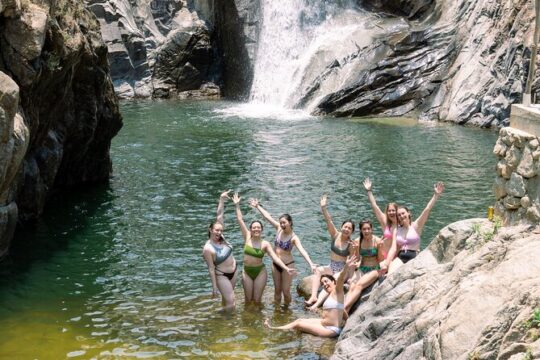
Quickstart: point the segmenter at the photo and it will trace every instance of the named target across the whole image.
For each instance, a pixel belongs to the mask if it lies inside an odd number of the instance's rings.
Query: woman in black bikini
[[[208,229],[208,239],[203,248],[203,257],[207,265],[212,285],[212,297],[216,296],[221,293],[224,308],[228,310],[233,310],[235,306],[234,290],[237,278],[237,267],[236,262],[232,254],[232,247],[223,237],[223,226],[224,203],[228,196],[229,190],[221,194],[218,205],[216,220],[211,223]]]
[[[259,211],[266,220],[273,225],[277,232],[274,244],[274,250],[279,258],[290,268],[294,268],[294,259],[292,255],[292,249],[296,246],[301,254],[314,272],[317,266],[312,262],[307,252],[303,247],[299,238],[292,230],[293,222],[290,214],[284,214],[279,217],[279,222],[272,217],[269,212],[263,208],[258,199],[250,199],[248,204]],[[280,303],[283,294],[284,303],[289,304],[292,298],[291,293],[292,276],[285,271],[278,265],[274,262],[272,268],[272,273],[275,289],[274,296],[276,303]]]

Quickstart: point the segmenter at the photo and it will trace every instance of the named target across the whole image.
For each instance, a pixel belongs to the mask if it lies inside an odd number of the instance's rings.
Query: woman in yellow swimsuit
[[[232,200],[235,205],[237,219],[240,226],[244,242],[244,270],[242,276],[245,298],[246,303],[253,302],[260,303],[267,280],[267,274],[263,259],[265,253],[269,254],[275,263],[284,269],[288,273],[292,275],[296,272],[290,268],[277,256],[269,242],[266,241],[261,238],[263,227],[261,221],[253,221],[250,225],[249,230],[244,222],[242,213],[240,207],[240,198],[238,193],[234,193]]]

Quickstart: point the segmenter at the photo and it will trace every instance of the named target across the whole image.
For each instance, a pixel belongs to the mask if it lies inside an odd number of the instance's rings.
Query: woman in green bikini
[[[359,298],[363,290],[375,282],[379,278],[381,267],[387,269],[390,261],[385,259],[383,248],[383,241],[379,238],[373,235],[373,227],[370,220],[364,219],[359,223],[360,231],[360,238],[354,241],[359,243],[358,248],[359,248],[360,266],[353,276],[350,288],[345,300],[345,310],[348,314],[351,308]]]
[[[242,277],[246,303],[251,302],[260,303],[267,280],[267,274],[263,259],[265,253],[269,254],[275,263],[284,269],[288,273],[293,275],[296,271],[288,267],[283,262],[276,254],[270,244],[261,238],[263,227],[261,221],[253,221],[250,225],[249,230],[244,222],[242,213],[240,207],[240,198],[237,192],[231,197],[236,208],[236,214],[241,230],[244,241],[244,269]]]

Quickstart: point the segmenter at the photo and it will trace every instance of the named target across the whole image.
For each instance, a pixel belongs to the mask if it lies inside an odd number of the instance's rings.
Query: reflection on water
[[[350,217],[357,221],[365,217],[373,217],[362,186],[363,177],[370,176],[374,183],[374,192],[381,206],[390,201],[406,204],[418,215],[432,195],[432,186],[437,179],[447,183],[446,192],[433,210],[423,236],[423,247],[442,226],[462,218],[484,216],[486,207],[492,202],[491,187],[495,160],[490,153],[497,135],[486,131],[412,121],[316,118],[295,116],[291,119],[234,115],[238,105],[221,102],[173,103],[132,102],[122,106],[126,126],[113,143],[114,177],[108,186],[73,194],[62,194],[52,200],[45,217],[34,225],[18,231],[13,251],[0,268],[0,358],[37,358],[42,359],[75,358],[205,358],[246,359],[289,358],[308,359],[331,356],[335,341],[289,332],[270,332],[264,329],[263,320],[270,317],[275,324],[283,324],[299,317],[312,316],[303,310],[299,296],[289,308],[273,305],[270,282],[261,308],[244,308],[241,286],[237,285],[238,310],[231,314],[221,314],[219,301],[209,297],[211,286],[201,254],[206,237],[206,227],[214,215],[219,193],[229,187],[241,192],[246,222],[259,217],[247,205],[248,196],[260,197],[271,214],[291,213],[298,234],[315,262],[323,264],[328,260],[329,241],[318,205],[320,195],[327,191],[330,201],[329,209],[336,223]],[[226,205],[226,237],[233,243],[236,259],[241,263],[242,241],[231,204]],[[308,274],[308,265],[296,254],[301,277]],[[267,225],[264,236],[270,240],[274,232]]]

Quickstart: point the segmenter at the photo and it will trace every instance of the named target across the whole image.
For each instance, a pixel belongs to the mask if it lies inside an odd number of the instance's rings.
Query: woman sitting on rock
[[[324,289],[329,295],[323,305],[322,318],[304,318],[298,319],[286,325],[280,326],[271,326],[270,322],[267,318],[264,323],[267,328],[277,330],[296,330],[322,337],[336,337],[340,335],[344,324],[343,316],[344,312],[344,284],[347,269],[341,270],[336,280],[332,275],[326,274],[322,275],[320,282]],[[354,256],[346,259],[346,267],[357,267],[356,258]]]
[[[223,238],[223,230],[224,224],[223,220],[224,208],[224,203],[228,196],[229,190],[221,194],[218,205],[216,220],[211,223],[208,229],[208,239],[203,248],[203,257],[207,265],[212,285],[212,297],[216,296],[220,292],[225,309],[234,309],[235,303],[234,289],[236,284],[237,274],[237,265],[232,253],[232,246]]]
[[[269,243],[261,238],[263,227],[262,223],[256,220],[251,223],[249,229],[244,222],[240,206],[240,197],[236,192],[232,199],[235,205],[237,219],[240,226],[244,242],[244,259],[243,284],[246,303],[253,302],[260,303],[267,280],[267,274],[263,259],[265,252],[269,254],[275,263],[291,275],[295,274],[295,270],[290,268],[277,256]]]
[[[359,224],[360,232],[360,236],[359,240],[354,240],[359,242],[359,247],[360,265],[353,278],[345,302],[345,310],[347,314],[359,298],[363,290],[367,288],[377,280],[380,274],[381,264],[387,261],[383,255],[382,247],[384,242],[379,238],[373,235],[373,228],[370,220],[362,220]],[[387,268],[389,264],[385,263],[383,267]]]
[[[317,295],[322,275],[332,275],[335,277],[344,269],[347,257],[356,254],[357,249],[351,239],[351,235],[353,234],[355,227],[354,223],[350,219],[343,222],[341,226],[341,231],[337,230],[327,209],[327,196],[325,193],[320,200],[321,210],[323,214],[331,240],[331,244],[330,265],[318,267],[313,275],[312,280],[311,297],[304,303],[312,310],[316,309],[323,301],[327,293],[323,291],[319,297]]]
[[[419,217],[413,222],[411,218],[411,213],[407,207],[403,206],[398,207],[397,215],[399,226],[394,232],[394,240],[393,242],[397,248],[397,256],[390,265],[389,273],[393,272],[402,265],[415,258],[420,250],[420,236],[424,226],[429,216],[431,210],[444,190],[444,185],[441,181],[434,185],[434,193],[431,199]]]
[[[288,214],[284,214],[279,217],[279,222],[274,219],[263,207],[260,203],[258,199],[250,199],[249,203],[254,208],[258,210],[265,219],[273,225],[277,232],[274,242],[274,250],[283,263],[291,268],[294,268],[294,260],[292,255],[292,251],[296,245],[301,254],[310,266],[313,272],[317,267],[311,260],[307,252],[303,247],[299,238],[294,232],[292,228],[293,224],[292,217]],[[283,271],[283,268],[274,262],[272,268],[272,272],[275,290],[274,294],[274,298],[277,303],[281,302],[282,294],[286,305],[291,302],[291,286],[293,277],[287,272]]]
[[[392,202],[387,204],[384,214],[379,207],[372,192],[372,184],[369,178],[366,178],[363,182],[364,187],[367,192],[370,204],[383,232],[382,241],[383,239],[383,245],[381,250],[384,258],[387,258],[393,243],[393,234],[398,226],[397,213],[398,205]],[[393,258],[389,259],[389,264],[393,259]],[[381,269],[384,271],[387,269]]]

